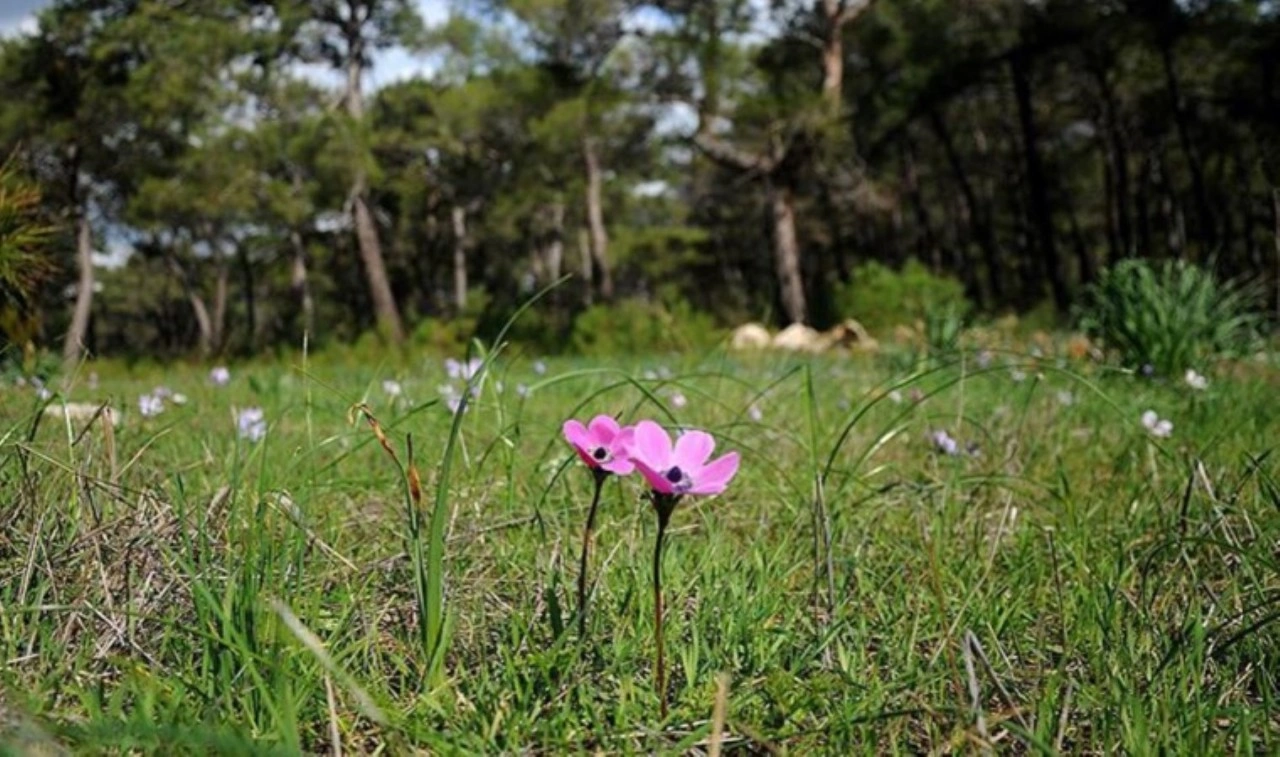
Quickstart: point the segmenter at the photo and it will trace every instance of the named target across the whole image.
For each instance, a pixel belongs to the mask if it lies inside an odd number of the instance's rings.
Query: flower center
[[[604,461],[608,456],[608,451],[603,447],[598,447],[593,451],[592,456],[596,461]]]
[[[692,486],[692,482],[687,476],[685,472],[678,466],[674,466],[666,472],[664,476],[673,486],[674,492],[683,493],[689,490]]]

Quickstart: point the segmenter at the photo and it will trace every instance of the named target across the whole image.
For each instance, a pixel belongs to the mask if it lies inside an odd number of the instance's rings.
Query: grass
[[[447,381],[437,360],[379,364],[326,359],[235,367],[230,387],[210,387],[200,367],[140,370],[105,364],[96,390],[78,380],[70,399],[116,402],[126,413],[117,429],[41,415],[31,390],[0,390],[0,735],[14,753],[345,753],[676,752],[706,749],[722,674],[726,675],[724,751],[846,754],[984,749],[1037,752],[1276,753],[1280,748],[1278,681],[1280,478],[1272,451],[1280,425],[1274,373],[1216,377],[1206,393],[1084,366],[1017,359],[1030,378],[1015,382],[1003,361],[984,371],[967,362],[906,375],[876,361],[714,356],[699,360],[553,361],[544,376],[518,355],[498,355],[456,431],[436,387]],[[655,522],[636,479],[607,482],[597,518],[586,638],[576,632],[577,556],[594,483],[558,436],[562,420],[600,412],[706,427],[743,456],[743,469],[725,496],[681,504],[667,533],[663,571],[671,715],[661,722],[653,682],[651,559]],[[149,420],[137,416],[136,396],[161,382],[191,399]],[[260,444],[236,439],[233,408],[263,406],[271,428]],[[398,473],[367,423],[349,411],[364,400],[403,465]],[[926,435],[943,428],[977,455],[939,456]],[[1171,439],[1152,439],[1138,419],[1150,407],[1175,423]],[[404,438],[411,433],[422,494],[415,498]],[[393,401],[379,387],[388,376],[402,380],[406,394]],[[453,472],[442,481],[440,463],[454,443]],[[442,578],[443,606],[431,591],[432,576]]]

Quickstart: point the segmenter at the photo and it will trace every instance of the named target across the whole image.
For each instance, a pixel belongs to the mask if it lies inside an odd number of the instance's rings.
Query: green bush
[[[857,319],[873,333],[881,333],[901,324],[910,325],[947,312],[950,318],[964,319],[972,308],[965,295],[962,283],[953,278],[933,273],[925,266],[912,258],[898,271],[877,262],[868,262],[856,268],[850,281],[839,288],[835,294],[836,304],[843,316]]]
[[[582,355],[595,356],[689,351],[712,347],[724,337],[709,315],[694,310],[683,302],[668,307],[638,299],[625,299],[612,304],[595,305],[584,311],[575,319],[569,341],[572,351]]]
[[[1149,365],[1160,375],[1175,375],[1194,367],[1202,367],[1207,360],[1242,355],[1254,344],[1262,321],[1258,311],[1258,293],[1254,288],[1219,279],[1213,271],[1180,261],[1167,261],[1157,266],[1143,260],[1129,259],[1107,270],[1088,289],[1077,313],[1081,329],[1104,344],[1130,367]]]

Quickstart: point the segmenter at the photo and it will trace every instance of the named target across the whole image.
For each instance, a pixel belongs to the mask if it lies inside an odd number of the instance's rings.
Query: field
[[[0,740],[24,753],[612,753],[699,752],[817,754],[963,752],[1275,753],[1280,750],[1280,567],[1280,468],[1272,453],[1280,423],[1274,370],[1258,363],[1217,370],[1205,389],[1051,357],[999,354],[907,369],[886,358],[704,357],[590,362],[511,354],[495,357],[456,427],[445,399],[466,391],[437,358],[373,361],[327,356],[233,366],[227,386],[211,384],[207,367],[136,368],[104,363],[95,389],[83,370],[68,399],[123,407],[119,426],[42,416],[31,387],[0,389]],[[597,525],[585,637],[577,632],[575,581],[592,479],[559,434],[562,421],[599,413],[707,429],[743,458],[740,472],[723,496],[684,499],[672,519],[663,567],[670,715],[663,721],[654,689],[651,564],[656,521],[638,476],[606,482]],[[137,398],[160,384],[188,399],[143,419]],[[237,410],[261,406],[267,432],[258,442],[237,434]],[[422,497],[379,443],[376,427],[406,469],[410,433]],[[719,700],[725,725],[716,745],[711,722]],[[1150,409],[1173,428],[1143,425]],[[441,577],[443,610],[431,591]]]

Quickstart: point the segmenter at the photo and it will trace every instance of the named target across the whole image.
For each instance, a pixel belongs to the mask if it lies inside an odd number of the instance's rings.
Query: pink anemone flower
[[[706,432],[695,430],[685,431],[673,442],[665,430],[654,421],[642,421],[635,426],[635,439],[631,449],[631,459],[656,493],[667,495],[713,495],[723,492],[739,468],[739,455],[735,451],[709,461],[715,445],[714,438]]]
[[[621,427],[615,419],[606,415],[598,415],[585,426],[578,420],[565,421],[562,430],[565,438],[585,464],[593,470],[625,476],[633,472],[634,466],[629,457],[628,451],[633,439],[633,428]]]

